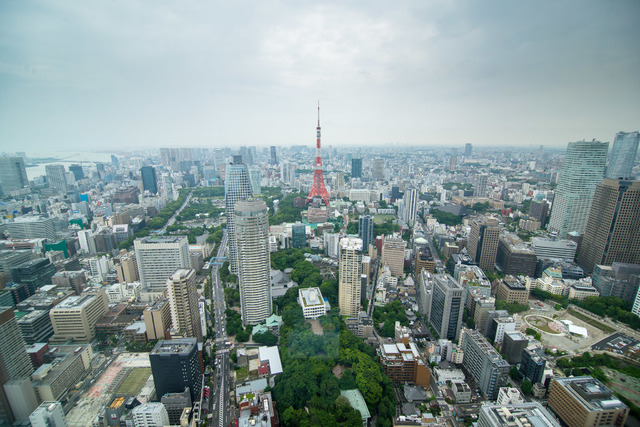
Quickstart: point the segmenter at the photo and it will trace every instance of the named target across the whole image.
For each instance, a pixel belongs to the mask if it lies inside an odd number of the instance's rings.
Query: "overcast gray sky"
[[[130,0],[56,1],[0,0],[0,151],[115,148],[124,149],[169,146],[210,146],[315,144],[316,101],[320,100],[324,144],[463,145],[466,141],[478,145],[566,146],[567,141],[593,138],[610,141],[618,130],[632,131],[640,128],[640,1],[625,1],[335,1],[140,1]]]

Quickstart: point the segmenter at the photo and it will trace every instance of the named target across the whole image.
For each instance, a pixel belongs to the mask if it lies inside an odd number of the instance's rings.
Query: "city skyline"
[[[1,151],[27,151],[88,148],[141,149],[162,146],[216,147],[226,145],[314,145],[307,129],[314,124],[313,110],[318,99],[323,103],[324,145],[440,146],[527,146],[565,147],[567,142],[581,139],[611,141],[615,132],[637,130],[639,82],[634,73],[640,63],[637,41],[640,30],[635,23],[640,7],[636,2],[604,3],[516,4],[500,1],[480,5],[464,2],[403,3],[392,8],[383,3],[256,5],[252,8],[196,2],[188,5],[158,4],[151,10],[138,3],[112,3],[84,5],[1,3],[0,8],[1,61],[0,82],[4,102],[0,104]]]

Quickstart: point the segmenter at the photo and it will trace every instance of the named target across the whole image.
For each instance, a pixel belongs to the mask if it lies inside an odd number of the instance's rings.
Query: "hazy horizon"
[[[323,146],[460,147],[468,141],[476,147],[503,147],[564,149],[569,141],[597,139],[611,142],[618,131],[632,131],[640,128],[639,29],[640,3],[632,0],[618,2],[576,1],[525,3],[502,0],[485,2],[435,0],[427,2],[274,2],[211,3],[207,2],[102,2],[80,3],[33,1],[0,3],[0,152],[144,150],[163,147],[286,146],[315,144],[316,106],[320,99]]]

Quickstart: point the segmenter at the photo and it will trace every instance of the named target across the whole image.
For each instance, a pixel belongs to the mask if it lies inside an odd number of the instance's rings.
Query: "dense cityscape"
[[[451,148],[408,147],[403,149],[322,146],[320,116],[314,145],[224,148],[175,148],[110,154],[110,162],[30,157],[18,151],[0,156],[1,203],[0,296],[0,415],[3,425],[66,426],[141,426],[190,425],[241,426],[608,426],[637,425],[640,414],[640,193],[637,131],[613,133],[613,143],[583,140],[568,143],[566,150],[489,148],[468,144]]]

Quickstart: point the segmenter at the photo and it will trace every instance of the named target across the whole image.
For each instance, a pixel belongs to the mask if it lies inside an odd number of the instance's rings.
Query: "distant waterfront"
[[[28,158],[37,159],[46,159],[33,166],[26,165],[26,170],[29,181],[38,177],[46,175],[46,165],[53,164],[63,164],[68,171],[68,166],[75,163],[79,163],[85,165],[89,162],[95,163],[100,162],[111,163],[111,154],[107,153],[85,152],[47,152],[45,153],[30,154]]]

